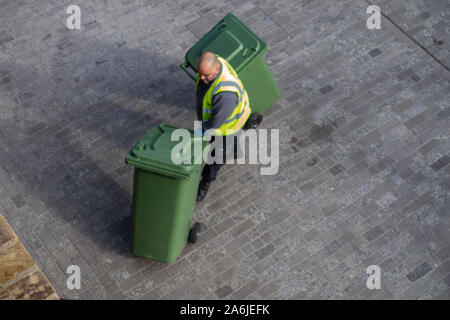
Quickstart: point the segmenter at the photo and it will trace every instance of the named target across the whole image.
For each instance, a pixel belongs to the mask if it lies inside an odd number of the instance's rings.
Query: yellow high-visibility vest
[[[248,96],[237,74],[228,62],[224,59],[218,56],[217,57],[222,66],[222,71],[211,85],[204,95],[202,103],[202,120],[208,120],[212,115],[212,100],[214,95],[224,91],[235,92],[238,96],[239,103],[233,111],[232,113],[220,127],[214,130],[213,134],[224,136],[233,134],[243,127],[251,113]],[[200,74],[197,72],[196,89],[200,80]]]

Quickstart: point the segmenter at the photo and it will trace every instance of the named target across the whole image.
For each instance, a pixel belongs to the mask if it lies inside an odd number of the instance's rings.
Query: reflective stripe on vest
[[[218,83],[214,88],[211,95],[211,102],[213,98],[213,97],[217,92],[221,88],[226,91],[227,88],[224,87],[233,87],[239,90],[239,103],[242,99],[243,91],[240,86],[236,82],[232,81],[222,81]]]
[[[244,108],[243,112],[243,116],[242,114],[239,120],[235,125],[235,126],[234,130],[229,133],[232,134],[236,132],[242,128],[245,124],[251,113],[251,110],[249,106],[248,105]]]
[[[245,106],[244,109],[239,113],[234,115],[231,119],[227,119],[225,122],[225,123],[229,123],[241,117],[243,114],[245,110]],[[247,106],[247,101],[245,103]]]

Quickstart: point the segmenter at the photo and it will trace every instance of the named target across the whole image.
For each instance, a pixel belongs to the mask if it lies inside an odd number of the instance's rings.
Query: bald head
[[[200,75],[200,79],[206,84],[210,84],[217,76],[220,70],[220,65],[219,61],[214,53],[210,52],[204,52],[199,56],[197,63],[197,70]]]
[[[214,67],[217,63],[218,65],[218,60],[215,54],[211,52],[203,52],[198,59],[198,66],[203,65],[209,66],[210,67]]]

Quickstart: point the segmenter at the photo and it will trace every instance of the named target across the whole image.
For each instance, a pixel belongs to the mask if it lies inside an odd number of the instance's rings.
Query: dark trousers
[[[217,163],[215,162],[211,164],[205,164],[202,173],[203,179],[210,182],[215,180],[217,174],[221,167],[225,164],[226,160],[226,156],[228,152],[234,152],[235,159],[238,151],[238,136],[228,137],[223,139],[223,159],[222,163]],[[215,150],[212,150],[211,155],[215,157]],[[213,143],[216,137],[212,136],[211,143]],[[228,150],[229,148],[233,148],[233,150]]]

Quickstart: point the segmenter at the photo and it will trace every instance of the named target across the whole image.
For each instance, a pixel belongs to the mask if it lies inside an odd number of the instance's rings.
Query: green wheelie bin
[[[171,135],[178,127],[163,123],[148,131],[126,156],[125,163],[134,166],[133,198],[132,241],[132,252],[137,255],[151,258],[166,263],[170,263],[176,260],[188,241],[195,243],[198,236],[200,225],[197,223],[191,228],[193,214],[199,182],[201,177],[203,154],[208,151],[209,143],[198,136],[194,136],[192,130],[189,130],[189,140],[185,143],[180,144],[181,140],[172,141]],[[182,163],[183,159],[187,159],[186,163]]]
[[[249,96],[250,106],[252,110],[252,114],[249,120],[251,129],[257,127],[262,120],[263,114],[280,96],[280,90],[271,73],[263,57],[269,48],[266,43],[258,37],[236,17],[233,14],[229,13],[220,21],[191,48],[187,51],[184,62],[180,66],[192,79],[196,79],[197,58],[204,52],[209,51],[219,55],[228,61],[238,74]]]

